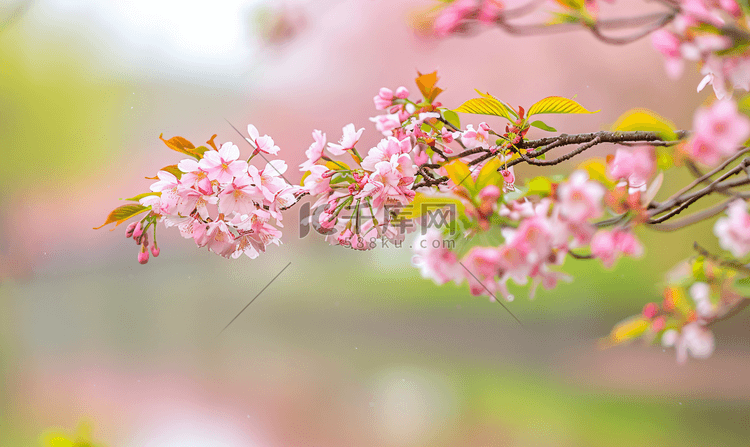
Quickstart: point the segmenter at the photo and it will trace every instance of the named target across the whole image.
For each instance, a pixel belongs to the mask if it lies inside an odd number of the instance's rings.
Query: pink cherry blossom
[[[581,223],[601,216],[603,211],[602,206],[602,202],[605,192],[604,188],[599,183],[588,180],[588,174],[584,171],[575,171],[570,177],[568,181],[561,184],[558,188],[558,195],[560,215],[573,223]]]
[[[689,355],[695,358],[700,359],[707,358],[711,356],[715,348],[715,340],[712,332],[698,322],[692,322],[682,327],[678,338],[675,343],[675,347],[677,355],[677,361],[680,363],[685,363]]]
[[[318,195],[330,191],[330,177],[326,177],[322,174],[328,173],[329,169],[325,166],[319,165],[315,165],[310,168],[310,174],[304,180],[304,189],[312,195]]]
[[[256,147],[255,153],[261,152],[266,154],[277,155],[279,151],[279,147],[274,144],[274,140],[270,136],[266,135],[260,136],[258,130],[254,125],[250,124],[248,127],[248,131],[251,141]]]
[[[665,68],[670,78],[675,79],[679,78],[683,71],[684,67],[684,63],[680,49],[681,41],[678,36],[671,32],[664,29],[660,29],[652,33],[652,43],[656,50],[662,53],[665,57]]]
[[[503,4],[498,0],[483,0],[482,5],[479,12],[478,20],[483,23],[489,25],[493,24],[502,14],[503,10]]]
[[[248,166],[246,161],[242,160],[238,160],[240,153],[238,147],[230,142],[225,142],[218,151],[211,150],[205,152],[203,157],[199,163],[199,167],[206,171],[207,175],[210,180],[216,180],[220,183],[230,183],[234,177],[246,172]]]
[[[198,160],[192,159],[183,159],[178,164],[178,169],[183,172],[183,174],[180,179],[180,183],[188,188],[192,188],[194,187],[204,194],[211,194],[213,191],[213,187],[211,181],[208,177],[208,173],[200,167]]]
[[[750,253],[750,215],[747,210],[747,205],[742,199],[737,199],[730,204],[727,209],[727,216],[719,218],[714,227],[714,233],[719,239],[720,246],[726,250],[730,251],[735,257],[741,258]]]
[[[472,11],[476,9],[476,4],[475,0],[457,0],[441,11],[433,24],[433,30],[436,36],[441,37],[445,37],[455,30],[461,23]]]
[[[408,154],[412,149],[411,140],[409,137],[399,140],[393,137],[388,137],[380,141],[377,146],[370,149],[366,157],[362,160],[361,165],[363,169],[374,172],[376,163],[383,161],[389,161],[393,155]]]
[[[401,121],[398,113],[394,114],[378,115],[379,116],[368,118],[375,123],[377,130],[385,135],[390,135],[393,133],[391,131],[401,126]]]
[[[173,214],[180,200],[179,189],[180,184],[178,179],[172,174],[166,171],[160,171],[156,174],[159,180],[150,186],[151,191],[156,192],[161,192],[158,209],[160,214]]]
[[[343,135],[338,144],[328,143],[328,150],[334,155],[342,155],[347,151],[355,147],[359,140],[364,129],[364,127],[356,131],[354,124],[350,123],[342,128]]]
[[[385,87],[380,89],[378,95],[373,98],[375,105],[376,110],[383,110],[389,107],[393,104],[393,100],[394,96],[393,91]]]
[[[473,125],[470,124],[465,127],[468,129],[461,134],[461,142],[469,149],[480,147],[489,148],[490,144],[489,135],[489,128],[486,123],[482,122],[477,130],[474,130]]]
[[[592,256],[601,260],[605,267],[609,268],[613,267],[620,255],[623,254],[633,257],[640,257],[643,253],[643,247],[633,234],[627,231],[617,230],[610,231],[608,230],[599,230],[593,237],[591,241],[591,250]]]
[[[409,92],[407,88],[403,86],[399,86],[401,87],[398,87],[395,93],[396,98],[404,99],[408,98],[409,94]]]
[[[414,255],[412,258],[412,264],[419,268],[423,277],[433,279],[439,286],[453,280],[457,285],[464,279],[465,271],[458,262],[455,253],[447,248],[444,242],[443,234],[438,230],[434,228],[429,228],[426,232],[414,241]]]
[[[463,273],[468,282],[471,295],[479,295],[494,294],[498,288],[498,283],[496,277],[500,272],[502,259],[499,250],[495,248],[483,247],[473,247],[465,257],[462,262],[468,272]]]
[[[263,199],[263,195],[259,188],[246,172],[242,175],[238,176],[219,193],[219,211],[228,215],[232,213],[245,214],[250,214],[257,208],[255,204]]]
[[[631,188],[645,190],[647,181],[655,171],[656,167],[654,149],[649,146],[639,146],[632,149],[617,149],[615,156],[608,165],[608,169],[610,177],[627,181]]]
[[[307,171],[321,159],[326,145],[326,135],[319,130],[314,130],[312,134],[314,141],[305,152],[307,159],[305,162],[300,165],[300,171]]]
[[[686,153],[695,160],[709,166],[717,164],[724,158],[733,155],[750,135],[750,119],[739,113],[735,102],[731,100],[716,101],[710,108],[702,107],[696,113],[694,119],[695,136],[686,146]]]

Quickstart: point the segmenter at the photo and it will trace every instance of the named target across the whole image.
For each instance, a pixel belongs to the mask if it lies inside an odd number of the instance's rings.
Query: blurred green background
[[[269,3],[230,1],[192,6],[183,2],[12,1],[0,7],[0,136],[3,143],[0,184],[0,446],[35,446],[50,426],[72,431],[81,419],[93,422],[94,438],[110,446],[714,446],[747,445],[750,434],[749,316],[741,315],[716,327],[717,349],[712,359],[677,365],[672,350],[636,345],[600,351],[596,343],[615,323],[660,297],[660,282],[669,268],[690,254],[693,240],[718,250],[708,222],[685,234],[640,234],[649,251],[641,260],[621,260],[614,271],[603,270],[596,262],[566,262],[576,281],[528,300],[520,287],[509,306],[525,325],[520,329],[498,304],[470,296],[466,287],[436,286],[410,266],[411,250],[390,248],[361,253],[329,246],[314,234],[300,240],[295,210],[285,220],[285,244],[254,260],[227,261],[183,241],[175,231],[161,231],[161,256],[143,267],[136,262],[137,247],[122,237],[125,229],[92,231],[122,199],[147,190],[156,169],[181,159],[158,140],[159,134],[180,135],[200,144],[216,132],[219,141],[238,140],[225,118],[242,130],[251,122],[274,138],[292,167],[302,160],[314,129],[323,129],[334,142],[347,122],[366,127],[363,142],[374,145],[379,136],[366,118],[376,115],[371,99],[381,86],[414,88],[415,71],[440,70],[443,104],[453,108],[479,88],[514,104],[526,105],[551,94],[573,97],[601,114],[548,120],[566,134],[607,128],[625,109],[648,107],[689,129],[693,110],[708,97],[694,94],[699,75],[693,71],[677,82],[666,81],[661,60],[647,40],[622,48],[605,47],[583,32],[560,36],[516,39],[496,31],[438,42],[413,36],[405,19],[424,3],[349,1]],[[292,265],[218,338],[219,330],[290,261]],[[676,172],[667,177],[664,195],[688,178]],[[529,167],[517,169],[520,179],[540,174]],[[599,157],[614,150],[603,146]]]

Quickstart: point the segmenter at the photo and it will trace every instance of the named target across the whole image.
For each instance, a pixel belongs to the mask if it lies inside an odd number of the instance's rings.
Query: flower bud
[[[148,262],[149,256],[148,251],[147,251],[145,246],[142,246],[141,250],[138,255],[138,262],[141,264],[145,264]]]
[[[134,238],[140,238],[141,234],[143,233],[143,229],[140,221],[138,222],[137,222],[134,228],[133,235]]]
[[[151,248],[151,253],[154,257],[158,257],[160,252],[160,250],[155,242]]]
[[[130,238],[133,237],[134,231],[138,222],[133,222],[129,224],[126,229],[126,238]]]
[[[405,99],[409,96],[409,92],[406,87],[402,86],[398,87],[395,93],[396,98]]]
[[[658,311],[658,309],[655,303],[649,303],[644,306],[642,313],[645,318],[651,319],[655,317]]]

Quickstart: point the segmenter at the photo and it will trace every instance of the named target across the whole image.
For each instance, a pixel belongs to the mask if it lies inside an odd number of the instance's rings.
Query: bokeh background
[[[373,145],[380,138],[367,118],[376,114],[371,99],[381,87],[413,86],[416,71],[439,70],[445,106],[456,107],[479,88],[515,105],[528,105],[549,94],[573,97],[599,115],[547,118],[548,123],[567,133],[604,129],[630,107],[648,107],[689,129],[693,112],[710,94],[694,92],[700,77],[693,68],[679,81],[669,81],[648,39],[621,48],[604,45],[585,32],[515,39],[497,30],[439,41],[417,36],[408,25],[424,2],[345,0],[272,2],[225,0],[219,2],[58,0],[4,0],[0,10],[0,446],[39,446],[41,434],[54,426],[71,432],[81,420],[92,422],[93,438],[109,446],[626,446],[747,445],[750,438],[750,316],[742,315],[716,326],[717,350],[711,359],[677,365],[672,350],[634,345],[599,351],[597,341],[620,319],[638,312],[645,302],[658,300],[664,272],[691,253],[693,239],[717,249],[709,222],[686,234],[639,233],[649,250],[641,260],[622,260],[612,272],[593,262],[567,263],[576,280],[529,300],[520,288],[509,306],[525,325],[521,328],[494,302],[470,296],[466,287],[436,286],[410,266],[411,250],[391,248],[362,253],[329,246],[314,234],[299,239],[296,210],[287,214],[285,242],[258,259],[224,260],[181,239],[176,231],[161,231],[161,256],[143,267],[136,262],[137,248],[118,231],[93,230],[122,199],[147,190],[156,169],[180,160],[157,137],[180,135],[200,144],[216,132],[220,141],[239,140],[225,119],[244,130],[250,122],[273,137],[292,166],[302,161],[313,129],[323,129],[334,142],[347,122],[366,129],[362,142]],[[217,333],[289,262],[290,266],[223,334]],[[666,180],[667,193],[688,177],[673,173]],[[539,174],[530,167],[517,169],[520,179]]]

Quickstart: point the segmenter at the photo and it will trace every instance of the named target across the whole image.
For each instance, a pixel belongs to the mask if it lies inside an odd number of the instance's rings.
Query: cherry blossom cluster
[[[736,154],[750,135],[750,119],[746,114],[740,113],[736,102],[730,98],[714,102],[712,106],[699,108],[694,115],[694,133],[691,139],[684,147],[684,152],[689,158],[706,166],[713,167],[728,158]]]
[[[673,22],[673,30],[661,29],[652,33],[652,41],[655,48],[664,55],[667,74],[673,78],[678,78],[684,70],[685,61],[698,62],[704,77],[697,89],[701,90],[707,85],[712,85],[718,99],[730,98],[734,89],[750,90],[750,57],[744,49],[737,51],[740,44],[745,46],[750,37],[747,31],[747,14],[735,0],[683,0],[676,3],[676,13]]]
[[[248,160],[241,159],[239,147],[231,142],[225,142],[218,147],[211,141],[212,148],[195,149],[188,141],[188,147],[179,146],[184,139],[177,137],[166,142],[169,147],[194,156],[157,172],[157,181],[150,186],[151,192],[137,196],[141,212],[147,212],[146,217],[128,226],[126,235],[135,239],[142,247],[138,257],[140,263],[145,264],[149,257],[149,245],[148,228],[153,227],[153,244],[150,252],[155,258],[159,253],[156,242],[156,224],[162,222],[167,227],[176,226],[184,238],[192,239],[198,247],[203,247],[223,257],[237,258],[243,254],[254,259],[271,244],[279,245],[281,236],[282,209],[296,202],[300,188],[289,184],[283,177],[288,165],[282,160],[269,160],[261,170],[249,161],[259,154],[276,155],[280,149],[268,135],[260,136],[254,125],[249,125],[247,142],[255,149]]]

